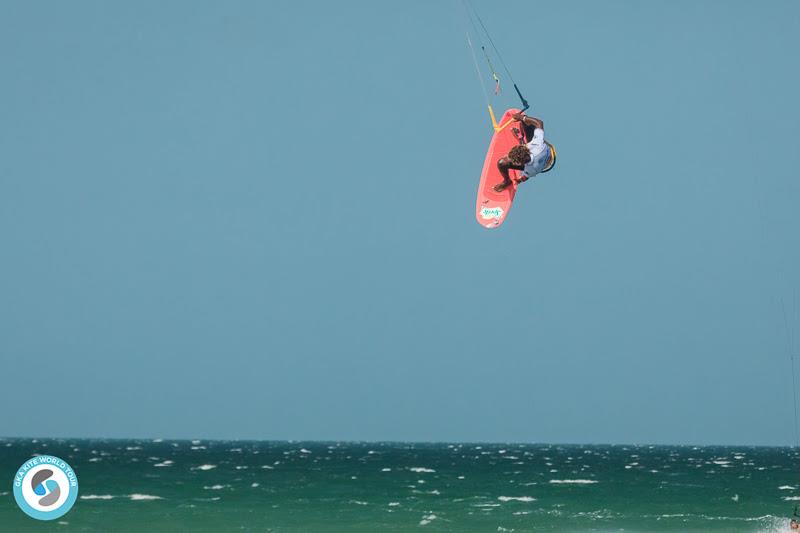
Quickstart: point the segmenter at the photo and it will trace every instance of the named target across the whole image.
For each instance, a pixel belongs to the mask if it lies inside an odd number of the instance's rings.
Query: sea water
[[[800,454],[790,448],[603,445],[599,446],[525,444],[294,442],[132,440],[72,440],[0,439],[0,531],[273,531],[277,532],[392,531],[524,532],[529,531],[578,532],[586,531],[669,532],[767,532],[788,531],[788,519],[800,497]],[[71,511],[48,525],[29,518],[15,504],[11,485],[17,468],[35,454],[50,454],[68,461],[79,478],[80,496]]]

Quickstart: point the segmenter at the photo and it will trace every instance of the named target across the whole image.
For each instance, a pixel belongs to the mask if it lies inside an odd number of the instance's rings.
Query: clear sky
[[[800,330],[791,295],[799,287],[800,167],[797,52],[800,48],[800,4],[792,1],[639,1],[474,2],[508,65],[560,154],[556,169],[523,185],[504,227],[487,231],[473,219],[477,183],[491,129],[466,42],[460,2],[287,1],[12,2],[0,3],[0,429],[7,436],[149,437],[610,443],[789,444],[794,441],[789,331]],[[508,79],[498,109],[516,103]]]

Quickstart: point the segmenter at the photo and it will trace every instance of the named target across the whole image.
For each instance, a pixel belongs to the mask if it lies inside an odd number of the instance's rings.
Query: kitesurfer
[[[520,172],[518,182],[523,182],[534,176],[551,168],[555,161],[555,153],[550,144],[545,141],[543,123],[541,119],[527,116],[521,112],[513,115],[514,119],[522,124],[525,130],[525,138],[529,140],[527,143],[514,146],[505,157],[498,160],[497,165],[504,181],[494,187],[495,192],[500,192],[513,183],[508,172],[511,168]]]

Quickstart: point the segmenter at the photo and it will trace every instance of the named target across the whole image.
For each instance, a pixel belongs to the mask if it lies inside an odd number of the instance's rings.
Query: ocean
[[[128,532],[149,531],[374,532],[385,531],[542,532],[769,532],[788,531],[788,520],[800,499],[799,454],[793,448],[606,445],[602,446],[523,444],[352,442],[309,442],[12,439],[0,439],[0,529],[0,531]],[[53,455],[68,461],[79,478],[79,497],[71,511],[53,522],[40,522],[28,517],[16,505],[11,487],[14,475],[21,464],[37,453]]]

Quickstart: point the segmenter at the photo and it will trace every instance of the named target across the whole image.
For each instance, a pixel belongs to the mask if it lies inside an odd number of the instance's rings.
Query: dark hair
[[[509,151],[508,156],[512,164],[522,166],[528,161],[531,155],[530,151],[526,145],[516,145]]]

